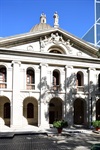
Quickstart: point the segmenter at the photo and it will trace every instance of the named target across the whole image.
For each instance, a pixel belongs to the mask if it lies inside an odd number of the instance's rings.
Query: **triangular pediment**
[[[13,50],[21,50],[25,52],[26,51],[31,51],[35,52],[48,53],[50,52],[63,54],[72,56],[83,57],[97,57],[97,53],[98,49],[84,41],[63,30],[59,28],[53,28],[43,31],[31,32],[24,34],[19,35],[6,38],[1,38],[0,41],[0,47],[7,48],[9,48]]]

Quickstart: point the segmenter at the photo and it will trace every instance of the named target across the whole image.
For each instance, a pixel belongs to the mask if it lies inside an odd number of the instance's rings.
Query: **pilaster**
[[[22,125],[22,105],[20,99],[20,70],[21,62],[17,61],[12,61],[12,68],[13,66],[12,71],[12,78],[13,76],[12,81],[12,91],[13,89],[12,95],[11,110],[11,126],[14,128],[16,128]]]
[[[67,66],[66,64],[65,69],[65,107],[64,112],[65,110],[64,114],[66,115],[64,115],[66,120],[70,123],[68,124],[73,124],[73,119],[72,112],[73,114],[72,110],[72,106],[71,108],[72,102],[72,93],[71,89],[72,87],[71,82],[72,76],[73,66]]]
[[[93,119],[93,109],[94,111],[96,106],[93,104],[95,100],[95,96],[94,98],[95,94],[95,87],[96,79],[95,72],[95,68],[88,68],[88,124],[90,128],[91,124],[91,123]]]
[[[47,115],[48,113],[46,100],[47,90],[48,86],[47,85],[47,72],[48,64],[41,63],[40,66],[40,97],[39,112],[39,126],[45,128],[43,127],[48,127],[49,125],[48,119],[46,119],[47,117],[46,113]]]

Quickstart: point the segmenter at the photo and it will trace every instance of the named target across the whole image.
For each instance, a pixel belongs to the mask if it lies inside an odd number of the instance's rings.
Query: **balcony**
[[[60,91],[61,89],[61,85],[53,85],[52,88],[52,90],[56,91]]]
[[[35,90],[35,84],[27,84],[26,86],[27,90]]]
[[[77,92],[84,92],[84,86],[77,86]]]
[[[5,82],[0,82],[0,89],[4,89],[7,88],[7,83]]]

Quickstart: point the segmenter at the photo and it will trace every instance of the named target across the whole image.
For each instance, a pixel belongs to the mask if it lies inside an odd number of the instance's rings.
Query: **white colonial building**
[[[68,121],[69,125],[80,125],[89,126],[91,121],[96,119],[100,119],[100,60],[97,56],[98,49],[94,47],[86,42],[59,28],[59,18],[56,12],[53,17],[54,17],[54,25],[53,27],[46,23],[46,15],[41,13],[40,19],[40,23],[35,25],[28,33],[18,35],[5,38],[0,38],[0,126],[6,125],[14,129],[22,128],[28,125],[36,126],[41,127],[48,127],[52,124],[54,120],[59,120],[63,119]]]

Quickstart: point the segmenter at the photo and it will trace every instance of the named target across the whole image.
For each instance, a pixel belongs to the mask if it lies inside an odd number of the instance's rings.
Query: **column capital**
[[[15,60],[13,60],[12,63],[12,65],[17,64],[19,64],[20,67],[21,63],[22,62]]]
[[[66,64],[65,69],[69,69],[67,68],[73,69],[73,66],[67,65]]]
[[[44,63],[40,63],[40,67],[44,67],[42,66],[48,67],[48,64]]]
[[[93,70],[94,72],[96,69],[92,67],[89,67],[88,70],[89,71]]]
[[[66,69],[69,67],[66,65],[65,68]]]

